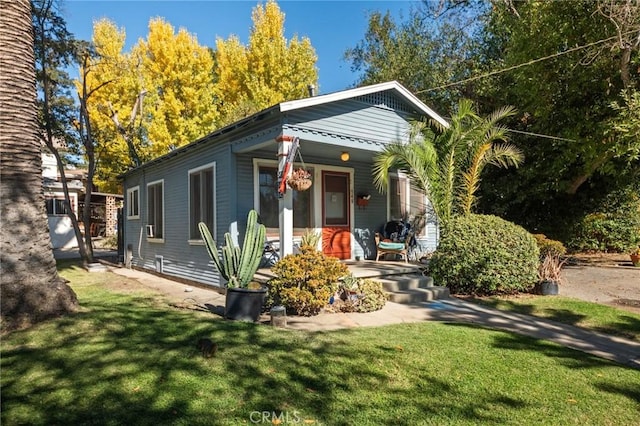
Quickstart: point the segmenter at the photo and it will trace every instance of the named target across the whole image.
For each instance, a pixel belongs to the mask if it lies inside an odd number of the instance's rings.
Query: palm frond
[[[495,125],[499,122],[507,118],[515,115],[517,111],[515,107],[508,105],[499,108],[495,110],[484,120],[488,122],[493,124],[491,125]]]
[[[473,156],[471,163],[466,171],[462,172],[462,190],[460,194],[460,205],[463,215],[470,215],[475,199],[475,194],[479,188],[480,180],[480,176],[492,147],[492,143],[484,143],[478,147]]]
[[[524,160],[524,154],[519,148],[512,144],[504,142],[506,143],[494,144],[492,146],[491,151],[488,156],[488,163],[498,167],[505,168],[513,166],[517,168]]]
[[[411,142],[407,144],[403,144],[397,142],[389,145],[374,158],[374,163],[372,168],[373,182],[377,189],[382,193],[386,192],[389,180],[389,172],[394,169],[403,170],[414,184],[425,192],[429,191],[431,186],[430,181],[434,176],[436,168],[436,154],[432,144],[428,140],[421,143]]]

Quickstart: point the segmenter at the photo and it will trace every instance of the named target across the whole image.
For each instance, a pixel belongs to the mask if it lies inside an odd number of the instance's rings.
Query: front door
[[[350,177],[349,173],[329,171],[322,171],[322,242],[323,252],[327,255],[333,256],[342,259],[351,259],[350,220]]]

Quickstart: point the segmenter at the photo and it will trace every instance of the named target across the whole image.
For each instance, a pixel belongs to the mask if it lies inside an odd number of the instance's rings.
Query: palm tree
[[[383,192],[387,189],[390,169],[399,169],[407,174],[412,184],[427,194],[444,229],[456,214],[469,215],[473,210],[484,167],[489,164],[501,167],[518,166],[523,160],[522,152],[516,147],[508,142],[508,129],[498,123],[516,112],[512,107],[500,108],[485,118],[480,117],[474,110],[470,100],[461,100],[447,127],[433,120],[427,126],[423,123],[417,123],[413,125],[411,134],[407,143],[396,142],[389,145],[374,158],[373,176],[376,187]]]
[[[0,127],[0,153],[1,157],[0,178],[0,211],[2,224],[0,231],[0,288],[2,329],[7,330],[29,324],[74,310],[77,305],[76,295],[58,275],[49,237],[42,186],[41,163],[41,150],[37,134],[38,128],[35,90],[36,84],[34,64],[33,36],[31,22],[31,5],[29,0],[3,1],[0,17]]]

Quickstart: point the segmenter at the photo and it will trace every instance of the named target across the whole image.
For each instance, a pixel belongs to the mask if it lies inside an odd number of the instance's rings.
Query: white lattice
[[[411,112],[408,107],[407,104],[397,97],[390,92],[379,92],[361,96],[357,98],[359,101],[379,107],[389,109],[402,111],[410,113]]]

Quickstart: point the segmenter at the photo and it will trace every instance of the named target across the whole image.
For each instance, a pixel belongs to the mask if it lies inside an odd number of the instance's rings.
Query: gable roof
[[[324,95],[319,95],[292,101],[283,102],[277,105],[280,111],[284,112],[347,99],[368,94],[390,90],[394,91],[402,97],[419,111],[424,114],[432,118],[445,127],[449,126],[448,122],[421,101],[412,93],[398,82],[396,80],[387,82],[345,90]]]

